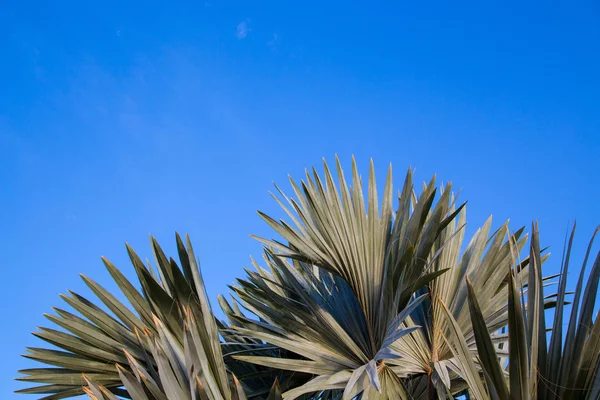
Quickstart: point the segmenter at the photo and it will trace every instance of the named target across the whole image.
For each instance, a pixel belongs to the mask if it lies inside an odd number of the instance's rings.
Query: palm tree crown
[[[584,276],[592,245],[591,241],[580,274],[566,331],[562,331],[567,299],[566,280],[575,228],[569,240],[560,274],[544,278],[541,267],[547,257],[541,247],[536,223],[529,238],[524,228],[511,232],[506,222],[493,233],[491,218],[465,242],[466,206],[458,203],[449,183],[437,189],[435,177],[416,194],[410,169],[398,196],[394,197],[391,166],[381,195],[378,190],[372,162],[365,188],[354,159],[348,181],[337,158],[335,178],[325,162],[322,176],[313,169],[300,184],[291,179],[292,198],[277,188],[279,195],[274,197],[289,219],[278,221],[260,213],[279,239],[256,238],[264,244],[263,264],[253,261],[253,269],[231,286],[232,298],[218,297],[225,321],[216,319],[207,298],[202,278],[189,238],[176,237],[179,262],[167,257],[153,237],[151,242],[156,268],[144,264],[130,246],[126,247],[140,284],[137,289],[111,261],[102,260],[129,304],[124,304],[94,280],[81,276],[100,302],[96,303],[74,292],[60,296],[76,313],[57,308],[47,318],[56,326],[33,333],[54,348],[29,348],[25,356],[49,366],[22,370],[20,380],[36,384],[18,392],[41,395],[45,399],[61,399],[87,393],[92,399],[205,399],[209,400],[268,399],[451,399],[465,394],[476,399],[600,399],[600,324],[593,314],[600,275],[600,252],[595,259],[586,285]],[[558,277],[558,292],[547,295],[544,290]],[[554,308],[554,321],[547,327],[545,309]],[[521,256],[529,241],[528,256]]]

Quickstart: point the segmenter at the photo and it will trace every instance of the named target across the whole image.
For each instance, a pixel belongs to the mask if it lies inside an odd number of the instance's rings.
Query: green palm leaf
[[[600,277],[600,251],[593,264],[584,293],[582,289],[586,266],[597,230],[591,240],[586,253],[576,289],[568,328],[563,347],[562,328],[566,290],[566,279],[575,229],[573,228],[563,259],[550,345],[546,346],[546,336],[543,295],[543,282],[541,271],[538,227],[536,223],[533,227],[530,251],[531,266],[530,279],[526,293],[527,307],[523,307],[522,291],[513,272],[509,275],[509,293],[508,297],[509,317],[508,323],[509,339],[508,385],[505,377],[500,371],[501,366],[491,352],[491,338],[479,305],[479,297],[473,290],[469,290],[469,300],[478,352],[489,393],[477,392],[476,398],[506,398],[506,393],[510,388],[510,399],[597,399],[599,391],[600,357],[600,323],[597,315],[592,320],[592,312],[596,299]],[[464,352],[459,359],[466,374],[475,380],[479,370],[469,361],[471,357]],[[456,334],[450,341],[456,348],[465,341]],[[452,315],[448,314],[448,320],[453,321]],[[578,313],[580,302],[583,310]]]
[[[83,276],[84,281],[111,314],[89,300],[75,293],[62,297],[80,316],[56,308],[57,315],[47,317],[65,331],[41,327],[36,336],[60,349],[56,350],[30,348],[27,357],[54,367],[22,370],[19,380],[43,384],[23,389],[19,393],[46,394],[45,399],[60,399],[87,393],[91,398],[112,399],[116,395],[136,400],[197,399],[220,400],[245,400],[243,384],[228,372],[223,355],[218,326],[206,296],[204,285],[189,238],[186,246],[178,235],[177,244],[182,270],[173,259],[168,259],[153,237],[152,246],[158,268],[157,274],[143,264],[135,252],[127,245],[127,249],[141,284],[141,292],[136,289],[114,265],[107,260],[103,260],[109,272],[130,303],[132,308],[122,303],[93,279]],[[278,398],[278,383],[269,398]]]
[[[267,245],[265,256],[267,270],[255,264],[256,272],[248,271],[247,280],[240,280],[233,290],[245,308],[260,320],[230,315],[238,323],[233,327],[237,332],[281,348],[296,356],[292,358],[237,356],[238,360],[315,376],[304,387],[305,392],[295,389],[285,395],[293,396],[321,389],[343,388],[347,397],[373,386],[379,393],[383,376],[392,372],[399,355],[392,347],[417,329],[416,325],[408,327],[403,323],[426,297],[414,297],[415,292],[444,274],[444,269],[433,270],[432,265],[439,256],[431,250],[444,242],[440,235],[453,220],[461,208],[451,210],[450,185],[443,191],[440,200],[435,204],[435,180],[424,186],[423,193],[418,197],[414,195],[411,170],[407,174],[396,213],[392,209],[392,177],[390,168],[380,204],[372,163],[365,196],[356,164],[353,159],[351,188],[347,183],[339,161],[337,161],[337,187],[326,163],[324,179],[313,170],[300,185],[291,180],[296,199],[291,199],[278,189],[284,201],[277,200],[293,223],[278,222],[261,213],[262,217],[288,244],[273,240],[258,239]]]

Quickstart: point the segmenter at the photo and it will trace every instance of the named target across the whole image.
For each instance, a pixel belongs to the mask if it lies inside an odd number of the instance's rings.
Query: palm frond
[[[366,199],[363,193],[362,183],[354,159],[352,165],[352,186],[348,186],[340,163],[337,159],[339,189],[326,163],[324,164],[325,176],[323,180],[314,169],[300,185],[291,180],[296,199],[291,199],[279,190],[287,206],[276,198],[294,225],[260,214],[272,228],[287,241],[287,246],[275,240],[259,239],[267,246],[264,258],[268,269],[255,265],[256,271],[248,271],[247,280],[240,280],[233,289],[244,307],[258,317],[258,321],[237,315],[230,315],[237,322],[233,329],[240,333],[281,348],[297,356],[293,358],[246,356],[237,356],[237,360],[317,376],[304,385],[305,392],[329,388],[335,383],[336,388],[345,390],[345,397],[363,392],[368,387],[383,388],[377,381],[393,372],[394,360],[401,356],[391,347],[419,327],[415,326],[405,327],[403,323],[426,297],[413,294],[444,273],[444,269],[433,270],[432,265],[439,256],[431,251],[436,244],[444,243],[439,236],[463,207],[451,211],[450,185],[446,186],[439,201],[435,203],[435,179],[425,186],[420,197],[414,194],[411,170],[406,176],[397,211],[393,212],[391,167],[388,173],[383,198],[379,203],[373,164],[370,169]],[[286,396],[302,393],[297,387]],[[390,364],[384,370],[380,364]]]
[[[95,281],[83,275],[84,281],[110,313],[86,298],[75,293],[62,297],[80,316],[56,308],[58,315],[47,317],[63,330],[41,328],[37,336],[60,350],[30,348],[27,357],[54,367],[36,368],[19,371],[24,375],[19,380],[43,384],[23,389],[19,393],[45,394],[44,399],[61,399],[86,393],[93,398],[103,399],[115,395],[136,400],[161,400],[169,398],[186,399],[239,400],[245,399],[243,384],[227,370],[223,355],[218,326],[207,298],[203,282],[189,238],[185,246],[177,234],[177,245],[181,267],[172,259],[168,259],[153,237],[152,246],[158,268],[158,274],[143,264],[135,252],[127,245],[127,250],[140,282],[141,292],[111,263],[103,258],[105,266],[129,302],[130,307],[122,303]]]
[[[489,394],[477,394],[477,398],[504,398],[509,391],[511,399],[597,399],[599,391],[600,357],[600,324],[598,316],[592,318],[600,277],[600,251],[596,257],[583,293],[583,284],[587,263],[597,229],[589,244],[580,273],[573,301],[568,329],[563,343],[562,325],[566,290],[566,282],[575,228],[574,226],[563,259],[550,342],[547,347],[543,294],[544,287],[541,270],[538,226],[534,223],[530,248],[531,266],[526,296],[526,307],[521,293],[522,289],[513,270],[509,275],[508,306],[509,310],[508,329],[509,348],[508,377],[503,372],[497,356],[491,354],[491,338],[479,305],[480,298],[473,289],[469,291],[470,312],[473,319],[476,343],[479,357]],[[473,357],[464,354],[459,360],[464,371],[474,378],[480,373],[469,360]],[[449,341],[458,347],[464,340],[456,335]],[[453,321],[452,315],[447,314],[449,321]]]

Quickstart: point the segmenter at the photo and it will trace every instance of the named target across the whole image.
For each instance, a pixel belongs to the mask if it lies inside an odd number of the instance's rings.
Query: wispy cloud
[[[77,220],[77,216],[75,214],[69,213],[65,215],[65,219],[68,221],[75,221]]]
[[[236,37],[241,40],[242,39],[246,38],[250,31],[251,31],[250,24],[250,19],[246,19],[238,24],[237,26],[237,30]]]
[[[267,46],[272,50],[270,51],[276,52],[278,47],[280,43],[280,39],[278,33],[274,33],[271,39],[267,42]]]

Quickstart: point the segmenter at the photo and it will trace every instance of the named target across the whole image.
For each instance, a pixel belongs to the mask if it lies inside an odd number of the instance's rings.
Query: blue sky
[[[409,166],[415,167],[418,180],[426,180],[436,171],[441,182],[451,180],[468,204],[468,234],[493,214],[495,227],[510,217],[513,229],[539,218],[543,243],[552,246],[548,269],[557,269],[568,222],[579,220],[574,260],[580,260],[594,227],[599,224],[600,170],[600,2],[553,3],[428,3],[428,7],[362,2],[299,2],[231,2],[211,0],[176,4],[107,1],[84,5],[80,2],[11,2],[0,9],[1,92],[0,97],[0,216],[4,263],[1,296],[4,307],[0,375],[1,398],[13,398],[15,370],[33,365],[19,356],[27,345],[40,345],[30,334],[67,289],[87,294],[77,274],[85,273],[112,288],[99,258],[102,254],[130,272],[123,242],[128,241],[144,257],[151,257],[148,236],[152,232],[172,255],[174,231],[189,232],[201,258],[210,296],[222,293],[261,248],[248,234],[271,235],[256,213],[257,209],[282,217],[269,195],[273,181],[285,184],[288,174],[301,179],[304,168],[339,155],[347,166],[353,153],[364,171],[373,156],[381,179],[392,161],[398,186]]]

